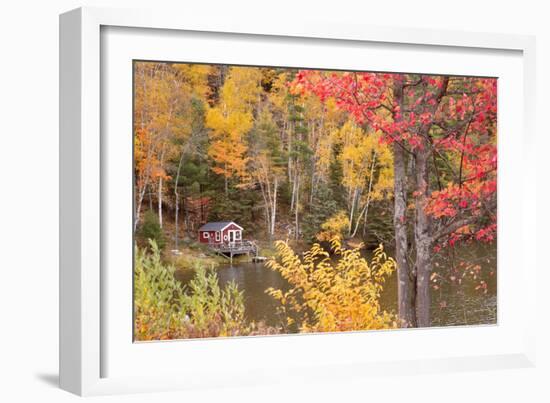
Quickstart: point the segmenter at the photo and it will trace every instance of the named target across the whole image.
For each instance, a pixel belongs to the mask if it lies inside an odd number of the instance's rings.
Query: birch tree
[[[285,163],[279,135],[279,130],[273,120],[271,112],[265,107],[259,115],[257,125],[253,131],[250,140],[250,174],[254,185],[258,185],[260,189],[264,203],[264,208],[267,225],[267,232],[271,239],[275,233],[277,216],[277,211],[278,193],[281,181],[284,181],[284,167]]]

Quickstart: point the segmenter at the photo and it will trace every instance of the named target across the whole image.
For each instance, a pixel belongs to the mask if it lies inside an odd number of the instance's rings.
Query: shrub
[[[174,277],[175,267],[161,263],[159,248],[155,241],[150,241],[150,252],[142,248],[137,248],[135,264],[134,285],[135,337],[138,340],[157,340],[183,338],[228,336],[248,334],[254,330],[254,326],[247,326],[244,317],[244,301],[243,294],[234,283],[230,283],[223,289],[219,286],[216,273],[199,267],[188,288],[183,286]]]
[[[243,294],[234,282],[230,282],[223,290],[219,287],[217,275],[214,271],[207,272],[202,268],[198,268],[195,276],[189,285],[189,292],[181,294],[180,305],[185,307],[190,319],[186,324],[187,337],[208,337],[241,335],[248,333],[244,315],[245,311]]]
[[[279,311],[286,318],[288,326],[294,326],[301,332],[323,332],[393,328],[397,327],[395,315],[380,310],[379,300],[385,279],[395,270],[395,261],[387,256],[381,244],[374,252],[374,256],[370,264],[361,256],[360,249],[343,249],[339,237],[334,237],[331,242],[331,246],[338,260],[334,263],[330,257],[329,253],[316,244],[300,259],[286,242],[277,241],[278,260],[274,259],[268,262],[268,266],[282,275],[291,284],[288,292],[271,288],[265,291],[281,303]]]
[[[165,237],[160,224],[158,217],[152,210],[148,210],[144,215],[142,224],[139,229],[137,234],[139,238],[144,241],[151,240],[155,241],[156,244],[160,250],[164,249],[165,243]]]
[[[135,339],[141,340],[167,339],[177,329],[177,325],[182,319],[179,315],[177,307],[177,298],[183,291],[181,286],[174,276],[175,269],[171,266],[164,266],[160,260],[160,251],[155,241],[150,241],[152,253],[148,255],[144,249],[136,248],[134,275],[134,291]]]
[[[349,228],[349,219],[346,212],[344,210],[340,210],[332,216],[327,219],[321,226],[322,231],[317,234],[317,239],[320,241],[330,241],[335,238],[343,239],[343,235],[345,231]]]

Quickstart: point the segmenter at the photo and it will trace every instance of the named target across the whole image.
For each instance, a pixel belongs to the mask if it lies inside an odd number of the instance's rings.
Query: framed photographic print
[[[60,376],[62,388],[83,395],[288,381],[305,370],[312,380],[326,377],[326,371],[367,376],[375,368],[386,373],[531,366],[534,354],[530,316],[534,285],[528,280],[536,269],[526,235],[534,226],[533,200],[517,188],[529,189],[534,179],[520,168],[532,153],[534,45],[531,37],[502,35],[373,28],[336,24],[256,25],[248,21],[219,21],[132,10],[80,9],[61,15],[61,158]]]

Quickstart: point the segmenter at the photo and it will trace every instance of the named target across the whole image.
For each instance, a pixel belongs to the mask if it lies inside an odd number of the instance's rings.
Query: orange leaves
[[[206,66],[184,65],[175,65],[170,63],[136,62],[134,66],[134,161],[136,172],[138,200],[142,200],[147,187],[152,186],[154,181],[160,179],[170,179],[166,172],[165,162],[182,152],[176,145],[185,141],[191,135],[193,120],[191,110],[193,109],[192,100],[193,96],[201,96],[205,94],[210,67]]]
[[[208,150],[208,155],[218,164],[212,168],[212,171],[227,178],[235,177],[244,178],[246,175],[246,164],[248,159],[245,155],[247,147],[244,143],[220,140],[214,140],[211,144]]]
[[[158,144],[156,144],[154,136],[148,131],[144,129],[137,129],[134,139],[134,154],[135,168],[137,172],[137,181],[140,188],[147,185],[152,179],[160,177],[166,178],[166,174],[163,168],[162,168],[158,153]]]
[[[157,179],[161,178],[164,180],[170,179],[170,178],[169,174],[168,176],[164,168],[159,164],[158,164],[153,167],[151,175],[152,177]]]

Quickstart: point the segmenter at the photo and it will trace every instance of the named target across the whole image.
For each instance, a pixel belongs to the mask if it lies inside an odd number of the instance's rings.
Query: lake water
[[[431,289],[432,301],[431,317],[433,326],[492,324],[496,323],[497,311],[497,291],[495,256],[496,246],[456,249],[453,256],[442,256],[434,259],[434,269],[444,277],[447,281],[434,284],[438,289]],[[268,288],[287,289],[288,284],[278,273],[266,267],[261,263],[234,263],[233,266],[221,265],[216,269],[221,286],[231,281],[235,281],[240,290],[244,290],[246,316],[249,320],[262,321],[271,326],[277,326],[280,320],[276,312],[277,302],[264,291]],[[397,308],[397,280],[395,273],[387,280],[380,300],[382,309],[395,312]],[[177,278],[184,284],[188,283],[194,275],[193,270],[177,271]],[[471,271],[459,266],[461,260],[473,262],[479,265],[479,271]],[[487,283],[487,292],[476,288],[481,279]],[[448,281],[450,277],[454,277],[456,281]]]

